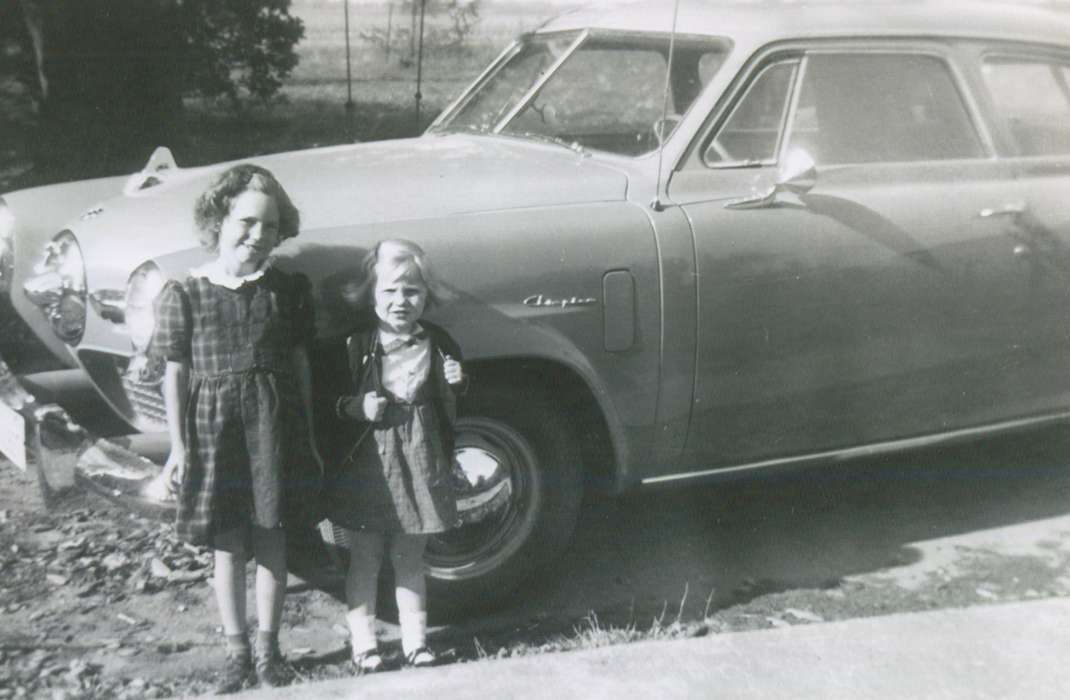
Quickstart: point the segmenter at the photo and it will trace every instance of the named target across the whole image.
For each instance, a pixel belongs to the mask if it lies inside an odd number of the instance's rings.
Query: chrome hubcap
[[[462,524],[471,524],[478,523],[498,515],[507,507],[513,491],[512,481],[508,466],[501,461],[493,451],[477,446],[461,447],[455,451],[455,462],[454,475],[458,491],[457,504],[458,518]]]
[[[530,447],[520,435],[505,425],[486,419],[463,419],[458,427],[454,473],[460,527],[433,537],[429,543],[425,557],[433,577],[454,580],[476,577],[497,568],[521,546],[533,527],[538,497],[536,459]]]

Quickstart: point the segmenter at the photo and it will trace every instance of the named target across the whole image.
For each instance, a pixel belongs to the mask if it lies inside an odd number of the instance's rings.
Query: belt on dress
[[[291,377],[295,376],[291,368],[282,369],[275,367],[253,366],[247,368],[222,371],[211,373],[191,370],[190,374],[190,378],[205,379],[219,378],[252,373],[268,373]]]

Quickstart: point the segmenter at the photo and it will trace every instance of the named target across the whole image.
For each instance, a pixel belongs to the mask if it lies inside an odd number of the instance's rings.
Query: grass
[[[667,600],[658,615],[645,624],[636,620],[631,614],[628,620],[620,624],[604,623],[595,611],[591,611],[567,633],[555,635],[544,641],[532,643],[522,641],[514,642],[490,652],[478,638],[473,639],[474,657],[479,660],[594,649],[642,641],[661,641],[705,636],[716,623],[709,617],[715,591],[711,591],[706,600],[702,620],[684,621],[684,611],[690,588],[686,583],[674,616],[670,618]]]
[[[640,641],[655,641],[696,637],[704,635],[709,629],[708,623],[709,613],[715,591],[711,591],[707,598],[702,621],[684,621],[683,614],[690,587],[685,583],[684,592],[678,605],[675,617],[667,619],[668,610],[666,602],[659,615],[653,618],[648,626],[642,627],[633,621],[621,626],[603,625],[596,614],[592,610],[579,624],[574,627],[573,634],[560,641],[561,651],[596,648]]]

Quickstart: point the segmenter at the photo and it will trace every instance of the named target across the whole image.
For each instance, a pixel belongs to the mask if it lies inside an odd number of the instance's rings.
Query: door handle
[[[986,208],[981,209],[978,213],[978,217],[983,218],[990,218],[1000,216],[1016,216],[1025,213],[1027,209],[1026,202],[1014,202],[1006,203],[998,207]]]

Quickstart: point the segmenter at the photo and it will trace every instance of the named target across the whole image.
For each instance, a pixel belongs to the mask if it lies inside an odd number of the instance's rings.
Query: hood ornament
[[[124,186],[123,191],[125,195],[130,196],[140,191],[153,188],[164,183],[170,173],[179,170],[172,153],[167,147],[161,146],[156,148],[141,171],[135,173],[130,176]]]

